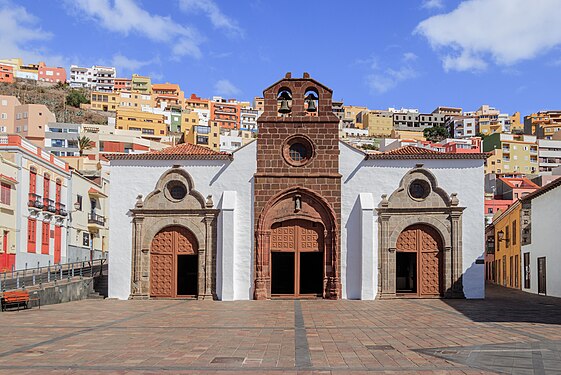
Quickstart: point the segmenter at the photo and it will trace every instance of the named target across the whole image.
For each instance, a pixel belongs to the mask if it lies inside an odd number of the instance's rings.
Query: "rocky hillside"
[[[55,114],[58,122],[80,123],[107,124],[107,116],[94,111],[81,109],[73,107],[66,104],[66,98],[71,89],[66,85],[51,85],[40,82],[28,80],[19,80],[12,84],[4,83],[0,83],[0,95],[7,95],[16,96],[22,104],[44,104]],[[87,98],[89,98],[89,90],[81,89]]]

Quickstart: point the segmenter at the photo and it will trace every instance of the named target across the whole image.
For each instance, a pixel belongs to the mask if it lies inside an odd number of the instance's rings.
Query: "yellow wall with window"
[[[512,288],[521,289],[521,249],[520,226],[521,204],[518,200],[504,212],[494,218],[493,223],[495,230],[495,254],[494,258],[497,280],[497,284]]]

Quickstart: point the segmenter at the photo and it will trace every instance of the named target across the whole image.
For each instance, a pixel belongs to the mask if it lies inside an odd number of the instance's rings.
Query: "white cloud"
[[[506,66],[534,58],[561,44],[561,0],[542,0],[538,1],[516,0],[465,0],[454,10],[448,13],[433,16],[421,22],[414,32],[427,38],[433,48],[441,54],[444,70],[473,71],[485,69],[490,62]]]
[[[159,63],[159,59],[158,57],[148,60],[139,60],[127,57],[119,53],[113,56],[111,61],[111,65],[116,67],[118,72],[120,73],[122,72],[137,73],[138,70],[146,66],[153,65],[151,64]]]
[[[215,92],[220,95],[228,96],[232,96],[239,95],[242,91],[238,88],[228,80],[226,79],[221,79],[215,83],[214,88]]]
[[[443,0],[424,0],[422,6],[422,8],[429,9],[441,9],[444,7]]]
[[[378,70],[373,72],[366,77],[367,83],[371,90],[377,93],[382,94],[396,87],[401,82],[418,77],[418,74],[411,66],[403,66],[397,69],[390,68],[383,70]]]
[[[166,43],[171,46],[173,55],[177,58],[188,55],[197,58],[201,57],[200,45],[203,39],[196,30],[188,26],[177,23],[169,17],[149,13],[132,0],[67,0],[68,5],[79,13],[90,18],[106,29],[125,35],[132,33],[138,34],[156,42]]]
[[[40,28],[38,20],[35,16],[29,13],[24,7],[13,4],[9,1],[0,1],[0,56],[3,58],[10,58],[21,57],[25,63],[36,63],[39,61],[45,61],[47,65],[65,66],[66,62],[65,58],[59,55],[52,55],[48,50],[43,47],[36,47],[36,45],[40,45],[53,38],[52,34]]]
[[[403,61],[407,62],[411,61],[415,61],[418,57],[415,53],[411,52],[407,52],[403,54]]]
[[[208,17],[215,28],[225,30],[230,36],[239,36],[243,37],[244,33],[235,20],[231,19],[223,13],[213,0],[180,0],[180,9],[186,12],[204,13]]]

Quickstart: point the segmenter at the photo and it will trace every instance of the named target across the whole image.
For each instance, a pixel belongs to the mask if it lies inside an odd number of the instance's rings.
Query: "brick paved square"
[[[1,313],[0,321],[3,337],[0,353],[0,372],[8,374],[81,373],[89,374],[232,373],[274,374],[353,373],[381,372],[386,373],[458,374],[501,373],[524,374],[561,374],[561,301],[489,285],[487,300],[402,299],[367,301],[291,300],[222,302],[212,301],[165,300],[136,301],[90,300],[47,306],[38,309]]]

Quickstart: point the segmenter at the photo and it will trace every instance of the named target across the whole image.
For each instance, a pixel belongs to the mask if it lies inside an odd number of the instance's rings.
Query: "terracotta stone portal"
[[[264,91],[265,110],[259,119],[259,139],[257,143],[257,170],[254,177],[255,213],[255,299],[271,299],[271,283],[273,271],[295,273],[294,292],[284,294],[295,297],[301,297],[300,289],[311,290],[301,285],[302,279],[313,284],[318,274],[324,279],[320,294],[324,298],[341,299],[340,264],[340,237],[341,176],[339,172],[338,118],[332,113],[332,91],[304,73],[304,78],[294,79],[288,74],[286,78],[277,82]],[[323,256],[321,260],[323,270],[318,267],[318,255],[302,254],[301,242],[302,228],[312,228],[318,239],[314,245]],[[278,249],[278,229],[290,227],[294,230],[291,245]],[[272,263],[272,252],[286,251],[295,255],[273,255],[280,262],[284,262],[285,266],[281,271]],[[312,276],[299,266],[302,262],[311,268]],[[310,104],[310,97],[317,97],[313,105]]]

